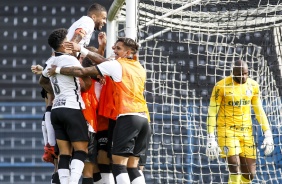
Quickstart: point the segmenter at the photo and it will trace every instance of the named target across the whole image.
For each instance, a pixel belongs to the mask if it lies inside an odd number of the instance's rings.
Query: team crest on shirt
[[[224,146],[223,149],[224,154],[227,155],[229,151],[229,148],[226,146]]]
[[[252,90],[248,89],[247,91],[246,89],[246,94],[247,96],[251,96],[252,94]]]

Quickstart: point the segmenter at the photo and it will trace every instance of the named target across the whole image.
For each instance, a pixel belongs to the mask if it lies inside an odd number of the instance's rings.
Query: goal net
[[[282,165],[281,142],[281,89],[281,75],[282,67],[281,58],[282,46],[281,41],[282,3],[278,0],[139,0],[137,7],[138,13],[137,20],[138,40],[140,44],[139,60],[143,65],[147,72],[146,90],[145,94],[150,113],[153,133],[150,143],[145,171],[146,183],[169,183],[173,184],[192,183],[227,183],[229,173],[225,160],[209,161],[205,154],[206,140],[206,125],[207,111],[211,92],[215,83],[221,79],[231,74],[232,63],[239,59],[247,61],[249,68],[249,76],[260,84],[261,96],[266,113],[271,126],[275,144],[275,149],[272,155],[265,157],[260,147],[264,137],[260,126],[253,115],[253,133],[257,147],[257,172],[253,183],[282,183],[281,169]],[[126,14],[124,5],[117,14],[118,30],[118,36],[125,36],[124,30]]]

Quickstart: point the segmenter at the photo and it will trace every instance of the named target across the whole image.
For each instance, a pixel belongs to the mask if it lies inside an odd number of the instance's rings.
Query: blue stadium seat
[[[0,91],[1,97],[0,95],[0,99],[3,103],[3,101],[7,101],[7,99],[13,100],[18,99],[20,101],[26,101],[34,99],[38,99],[38,94],[40,94],[41,90],[41,88],[11,88],[11,87],[9,88],[1,89]]]

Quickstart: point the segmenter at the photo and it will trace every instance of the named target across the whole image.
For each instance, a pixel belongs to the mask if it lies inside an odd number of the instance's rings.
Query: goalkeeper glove
[[[207,157],[211,160],[213,160],[217,158],[218,158],[219,154],[221,151],[221,150],[218,145],[218,144],[215,139],[215,135],[211,134],[208,134],[207,137],[207,142],[206,153]]]
[[[264,151],[264,153],[266,156],[271,154],[273,152],[274,148],[274,143],[271,131],[270,130],[266,130],[264,133],[264,135],[265,137],[261,147],[262,149],[266,149]]]

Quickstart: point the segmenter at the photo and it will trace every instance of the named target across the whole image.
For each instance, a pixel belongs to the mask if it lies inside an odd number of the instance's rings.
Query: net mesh
[[[257,173],[252,183],[282,183],[281,170],[282,163],[281,146],[281,130],[280,126],[281,120],[281,43],[282,5],[280,1],[272,0],[175,0],[139,0],[138,7],[138,37],[141,48],[139,54],[140,60],[147,71],[146,98],[150,112],[153,131],[148,154],[145,174],[147,183],[227,183],[229,175],[225,160],[209,161],[205,154],[206,138],[206,125],[207,111],[212,88],[217,81],[231,74],[232,63],[239,59],[247,61],[249,68],[249,76],[260,84],[261,96],[265,110],[271,126],[275,145],[275,150],[271,156],[264,156],[263,151],[259,148],[263,140],[263,133],[257,121],[253,117],[253,132],[257,146]],[[119,26],[119,36],[124,36],[125,5],[118,14]]]

